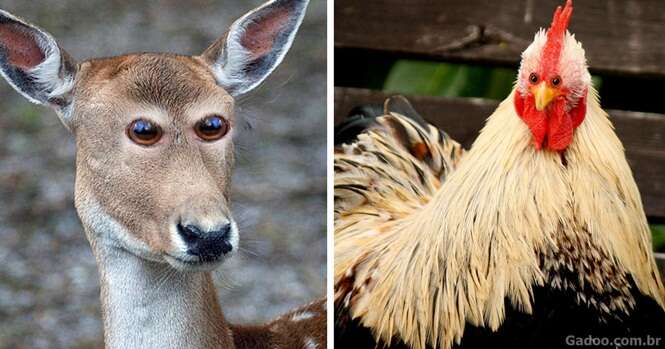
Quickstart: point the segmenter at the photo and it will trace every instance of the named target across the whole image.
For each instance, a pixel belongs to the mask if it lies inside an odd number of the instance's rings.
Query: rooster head
[[[517,113],[530,129],[536,149],[548,149],[552,151],[564,151],[572,142],[574,131],[583,121],[586,113],[586,100],[591,81],[586,62],[585,54],[582,46],[567,29],[573,9],[572,0],[568,0],[563,8],[557,7],[550,28],[546,30],[542,29],[536,33],[534,40],[523,53],[514,96],[514,104]]]

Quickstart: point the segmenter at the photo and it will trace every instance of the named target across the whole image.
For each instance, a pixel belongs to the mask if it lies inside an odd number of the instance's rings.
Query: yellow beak
[[[558,91],[548,86],[545,82],[541,82],[541,83],[531,88],[531,91],[534,96],[535,100],[536,108],[539,111],[543,111],[549,104],[554,98],[558,96]]]

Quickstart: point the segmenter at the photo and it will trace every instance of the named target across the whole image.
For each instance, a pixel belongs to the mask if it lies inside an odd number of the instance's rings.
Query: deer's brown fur
[[[0,74],[20,93],[32,102],[52,107],[75,136],[77,148],[75,198],[76,207],[97,261],[101,283],[101,297],[106,348],[325,348],[325,301],[313,303],[263,326],[232,326],[225,321],[211,278],[211,270],[232,256],[238,248],[239,234],[229,206],[229,186],[234,161],[233,140],[235,125],[234,103],[236,97],[253,89],[273,71],[287,52],[305,13],[308,0],[271,0],[234,22],[229,31],[199,57],[159,53],[143,53],[88,60],[78,64],[43,30],[0,9]],[[161,137],[147,146],[128,135],[136,121],[144,121],[161,130]],[[222,121],[228,131],[214,141],[201,136],[195,127],[212,116]]]

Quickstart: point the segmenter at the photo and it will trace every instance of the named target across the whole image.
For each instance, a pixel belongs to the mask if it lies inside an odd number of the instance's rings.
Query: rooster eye
[[[127,128],[127,135],[134,143],[145,146],[150,146],[158,142],[161,138],[163,133],[161,128],[157,125],[150,121],[143,119],[137,119],[131,123]]]
[[[561,82],[561,80],[559,76],[554,77],[551,81],[551,84],[554,86],[558,86]]]
[[[212,115],[204,118],[195,124],[194,130],[198,137],[205,141],[210,142],[217,140],[223,137],[227,133],[229,129],[229,125],[227,121],[222,117],[218,115]]]
[[[535,73],[531,73],[529,77],[529,81],[534,84],[538,82],[538,75]]]

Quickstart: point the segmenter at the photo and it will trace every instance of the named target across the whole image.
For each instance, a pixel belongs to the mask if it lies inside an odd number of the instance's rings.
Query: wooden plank
[[[425,0],[335,0],[335,47],[339,49],[348,48],[375,50],[388,53],[441,60],[517,65],[521,53],[532,40],[535,32],[541,27],[549,27],[554,9],[564,0],[523,1],[503,0],[490,1],[480,0],[449,0],[445,1]],[[592,71],[601,73],[658,76],[665,75],[665,8],[665,0],[575,0],[574,5],[575,11],[569,28],[583,44]]]
[[[646,213],[652,219],[665,219],[665,116],[657,114],[609,110],[618,135],[626,148],[626,153],[641,193]],[[499,102],[474,98],[450,98],[423,96],[407,96],[414,106],[426,119],[444,130],[468,148],[476,137],[485,120],[496,108]],[[382,103],[390,94],[378,91],[337,87],[335,91],[335,123],[339,123],[354,106],[371,103]]]

